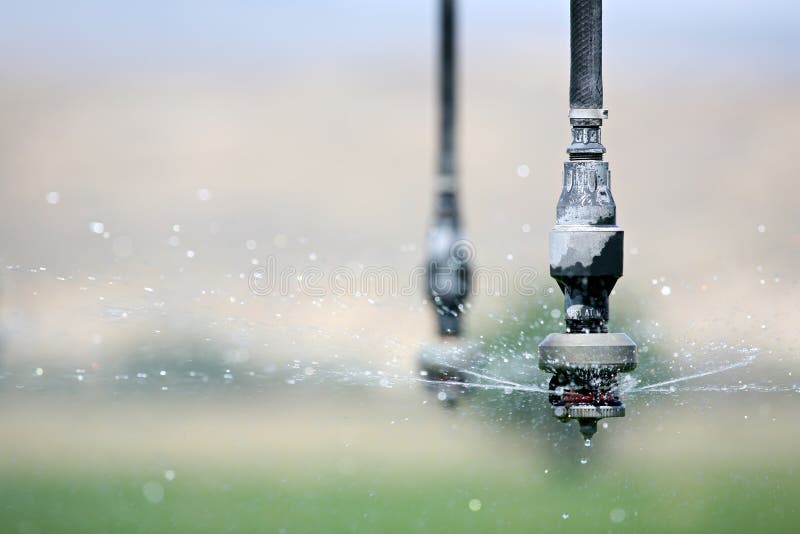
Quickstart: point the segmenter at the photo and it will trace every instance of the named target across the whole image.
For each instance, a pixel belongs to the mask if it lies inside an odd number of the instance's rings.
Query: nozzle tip
[[[580,431],[586,440],[590,440],[597,431],[597,420],[592,418],[581,418],[578,420],[580,427]]]

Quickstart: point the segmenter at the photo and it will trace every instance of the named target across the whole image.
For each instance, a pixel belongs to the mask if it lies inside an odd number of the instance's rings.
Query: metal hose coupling
[[[550,401],[555,416],[563,421],[578,420],[583,435],[587,440],[596,432],[598,420],[607,417],[622,417],[626,412],[618,391],[618,373],[632,371],[637,363],[635,343],[624,333],[608,333],[609,295],[623,272],[623,231],[616,225],[616,207],[611,191],[609,166],[603,159],[606,150],[601,141],[601,127],[608,114],[603,108],[601,56],[602,44],[602,0],[571,0],[571,62],[570,115],[572,142],[566,150],[570,160],[564,163],[562,190],[557,206],[556,225],[550,233],[550,273],[564,294],[565,306],[565,333],[551,333],[539,346],[539,368],[554,375],[550,382]]]

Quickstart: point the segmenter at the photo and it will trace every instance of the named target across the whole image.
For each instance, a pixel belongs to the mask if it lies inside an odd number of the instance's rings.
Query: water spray
[[[438,93],[439,115],[439,141],[434,220],[428,235],[426,270],[428,295],[435,311],[440,342],[423,350],[419,358],[420,369],[428,379],[442,384],[437,390],[441,400],[453,400],[458,387],[453,385],[466,380],[458,368],[463,366],[466,350],[461,339],[464,306],[469,292],[469,261],[472,255],[472,249],[461,233],[457,199],[457,180],[455,138],[456,108],[455,94],[456,88],[456,41],[455,0],[440,0],[439,28],[439,80]]]
[[[573,140],[567,149],[569,160],[564,163],[562,192],[558,201],[556,225],[550,233],[550,272],[565,296],[565,333],[550,333],[539,346],[539,367],[552,375],[549,398],[555,416],[565,422],[576,419],[586,440],[595,435],[598,419],[625,416],[625,407],[619,396],[618,373],[631,371],[637,366],[636,345],[625,333],[608,333],[609,295],[623,272],[623,232],[616,224],[616,207],[611,193],[609,164],[603,160],[606,150],[601,141],[601,127],[608,114],[603,106],[602,62],[602,0],[570,0],[571,24],[570,120]]]

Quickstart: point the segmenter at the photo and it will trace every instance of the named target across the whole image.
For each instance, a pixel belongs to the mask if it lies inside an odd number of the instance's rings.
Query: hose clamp
[[[596,119],[603,120],[608,119],[608,109],[585,109],[571,108],[569,114],[569,119]]]

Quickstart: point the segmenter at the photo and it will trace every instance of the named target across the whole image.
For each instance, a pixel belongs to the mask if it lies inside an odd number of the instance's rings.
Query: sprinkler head
[[[618,373],[632,371],[636,366],[636,344],[624,333],[569,334],[552,333],[539,346],[539,368],[553,374],[549,387],[551,392],[549,399],[555,416],[564,422],[577,419],[584,439],[590,439],[597,430],[597,421],[603,418],[625,416],[625,408],[619,394]]]
[[[418,366],[421,377],[425,382],[426,388],[449,407],[455,406],[457,400],[467,394],[470,389],[464,385],[467,381],[467,374],[463,371],[471,369],[473,362],[472,348],[463,340],[455,336],[445,336],[439,342],[427,345],[420,353],[418,357]]]
[[[602,62],[602,0],[573,0],[570,4],[571,19],[570,120],[572,141],[567,150],[569,160],[564,163],[561,194],[556,207],[556,224],[550,234],[550,272],[564,295],[564,313],[565,333],[550,334],[539,346],[540,368],[553,374],[550,384],[550,401],[555,416],[563,421],[578,420],[582,435],[588,440],[595,432],[599,418],[625,416],[625,409],[618,392],[618,373],[633,370],[636,365],[636,345],[627,335],[608,333],[609,299],[616,283],[623,273],[624,232],[616,224],[616,205],[612,195],[609,165],[604,159],[606,150],[601,141],[601,128],[608,115],[603,105]]]

